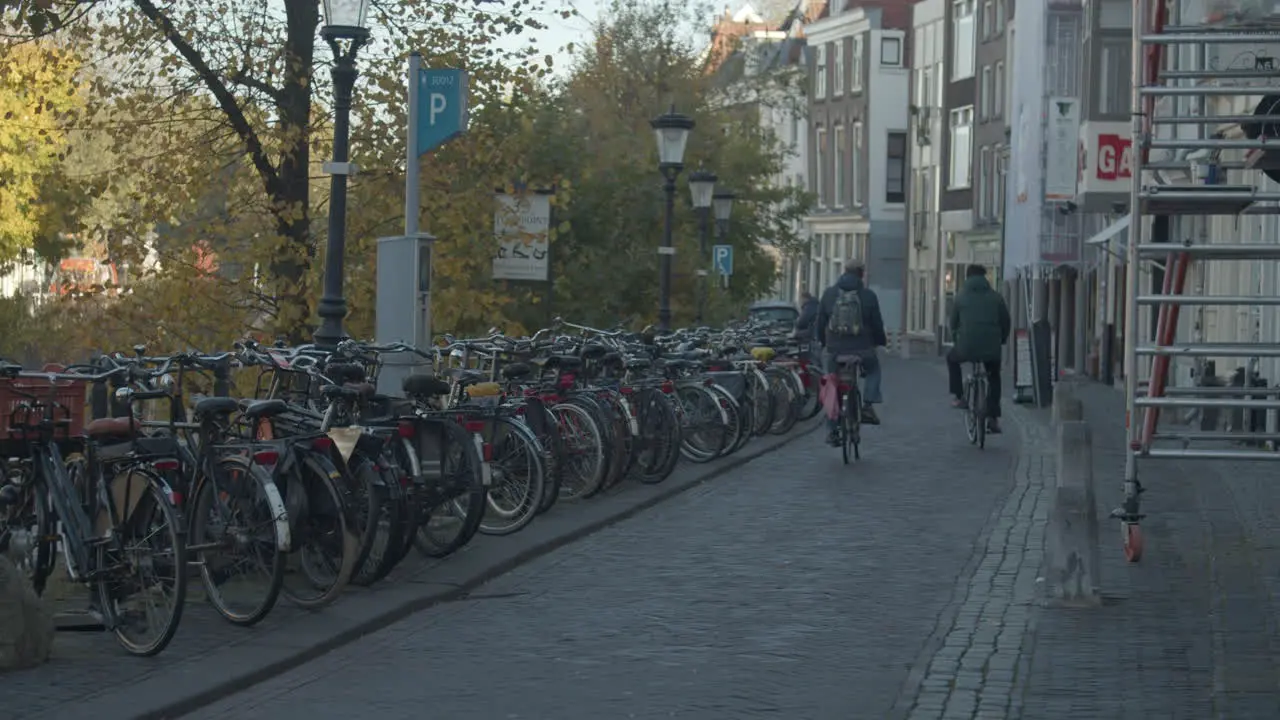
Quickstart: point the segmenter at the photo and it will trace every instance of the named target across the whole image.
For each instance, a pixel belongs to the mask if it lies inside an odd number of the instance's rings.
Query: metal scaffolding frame
[[[1280,460],[1278,453],[1257,449],[1257,442],[1275,438],[1263,432],[1156,432],[1161,409],[1226,409],[1242,411],[1280,409],[1276,394],[1246,387],[1168,388],[1173,358],[1249,358],[1280,357],[1280,345],[1264,342],[1256,331],[1251,342],[1209,342],[1204,337],[1203,309],[1212,306],[1246,306],[1256,309],[1280,304],[1280,298],[1246,293],[1260,288],[1239,288],[1231,295],[1204,293],[1205,266],[1218,261],[1280,261],[1280,243],[1215,243],[1211,237],[1209,217],[1280,213],[1280,192],[1260,192],[1255,185],[1222,183],[1226,168],[1246,173],[1253,164],[1218,160],[1221,152],[1280,150],[1280,124],[1273,126],[1257,115],[1211,115],[1210,97],[1280,95],[1280,70],[1260,61],[1255,68],[1221,67],[1207,60],[1209,47],[1280,45],[1280,17],[1255,15],[1229,24],[1183,25],[1179,0],[1134,0],[1132,47],[1133,152],[1130,237],[1127,249],[1124,328],[1124,361],[1127,445],[1123,504],[1110,515],[1120,521],[1125,555],[1133,563],[1143,556],[1138,462],[1150,458],[1221,460]],[[1143,292],[1139,286],[1143,262],[1164,274],[1160,293]],[[1182,307],[1196,314],[1189,339],[1175,339]],[[1161,171],[1189,168],[1189,184],[1168,185]],[[1153,308],[1156,316],[1150,335],[1141,326],[1140,311],[1142,307]],[[1178,61],[1176,48],[1191,46],[1194,59],[1188,68]],[[1167,240],[1155,237],[1153,222],[1162,215],[1169,228]],[[1149,157],[1152,149],[1192,152],[1154,161]],[[1190,294],[1184,294],[1191,266],[1198,268]],[[1152,447],[1162,440],[1179,442],[1181,448]],[[1150,371],[1144,389],[1139,371]],[[1193,138],[1179,127],[1196,127]],[[1251,132],[1229,132],[1231,128],[1249,127]]]

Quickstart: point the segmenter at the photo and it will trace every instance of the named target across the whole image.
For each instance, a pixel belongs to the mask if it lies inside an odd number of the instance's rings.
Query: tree
[[[688,26],[684,12],[670,2],[615,3],[603,17],[566,81],[548,91],[533,114],[534,137],[526,164],[531,175],[568,177],[575,189],[573,201],[560,216],[569,225],[553,246],[556,308],[599,326],[630,318],[654,319],[658,303],[658,245],[662,238],[663,199],[649,120],[672,106],[693,116],[697,124],[685,156],[686,172],[679,180],[675,229],[676,263],[672,297],[676,323],[692,322],[701,259],[696,218],[688,206],[687,172],[702,166],[715,172],[739,197],[727,238],[735,247],[735,273],[730,290],[713,305],[721,317],[770,289],[777,269],[760,246],[790,247],[799,243],[792,221],[809,210],[806,195],[773,185],[786,154],[777,139],[761,131],[759,120],[720,100],[714,80],[704,73],[698,44],[671,29]],[[756,78],[761,91],[779,78]]]
[[[313,200],[314,152],[325,149],[326,139],[317,138],[315,117],[325,118],[323,74],[316,73],[328,54],[315,48],[320,19],[320,0],[280,0],[274,3],[209,3],[185,0],[161,4],[151,0],[131,0],[119,11],[83,14],[92,3],[45,1],[18,4],[15,22],[27,22],[32,30],[67,26],[100,57],[109,58],[111,70],[94,78],[95,91],[110,99],[115,112],[132,117],[172,115],[169,132],[178,132],[193,121],[185,114],[204,108],[196,124],[208,126],[197,144],[206,160],[203,169],[232,167],[250,172],[256,182],[256,198],[246,198],[251,212],[264,214],[270,228],[257,233],[253,251],[262,256],[268,290],[260,295],[262,315],[270,320],[274,330],[301,339],[311,316],[312,269],[321,256],[312,214],[322,206]],[[365,78],[356,93],[362,107],[386,98],[403,85],[403,62],[409,48],[427,47],[446,48],[473,70],[473,81],[488,90],[512,79],[527,53],[500,52],[492,47],[495,39],[539,25],[532,14],[542,7],[533,0],[517,0],[492,10],[455,0],[439,3],[422,0],[388,0],[374,5],[372,24],[387,34],[361,53],[360,66]],[[357,123],[353,146],[366,149],[359,134],[378,135],[376,127]],[[134,135],[128,127],[112,127],[118,145],[129,145]],[[199,200],[204,188],[178,186],[188,192],[185,205]],[[403,114],[401,109],[383,106],[380,121]],[[219,217],[215,222],[226,227],[229,217]],[[244,213],[238,206],[227,214]]]
[[[73,80],[78,63],[74,55],[49,43],[28,42],[0,45],[0,262],[10,263],[45,236],[52,217],[47,204],[66,146],[64,126],[66,116],[78,108],[81,100]]]

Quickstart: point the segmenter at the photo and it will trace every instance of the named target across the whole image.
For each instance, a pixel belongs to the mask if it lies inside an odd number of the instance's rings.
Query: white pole
[[[420,53],[414,52],[409,57],[407,126],[406,150],[405,235],[415,236],[419,230],[420,198],[418,131],[419,90],[422,59]]]

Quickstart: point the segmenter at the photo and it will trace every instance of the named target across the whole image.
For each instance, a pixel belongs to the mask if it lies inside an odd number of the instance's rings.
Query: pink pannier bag
[[[828,419],[833,420],[838,419],[840,410],[839,403],[838,375],[834,373],[823,375],[819,398],[822,405],[826,412]]]

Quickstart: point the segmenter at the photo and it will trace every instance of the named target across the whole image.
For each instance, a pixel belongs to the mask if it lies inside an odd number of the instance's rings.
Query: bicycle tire
[[[544,463],[546,478],[542,500],[539,506],[539,514],[549,511],[562,497],[564,464],[566,460],[566,452],[560,427],[551,408],[537,398],[532,398],[524,405],[524,423],[536,436],[544,450]]]
[[[219,477],[228,478],[226,482],[219,483],[206,476],[198,479],[188,514],[188,553],[194,553],[207,599],[222,617],[233,624],[245,627],[252,626],[267,617],[276,604],[283,584],[287,553],[280,549],[280,537],[268,495],[268,485],[274,490],[274,480],[259,467],[251,464],[247,455],[230,455],[219,458],[217,462]],[[253,503],[256,508],[265,509],[268,520],[260,520],[263,527],[269,526],[272,546],[266,587],[256,605],[245,613],[232,608],[217,580],[220,550],[206,547],[223,543],[208,541],[205,535],[215,500],[221,500],[223,495],[241,495],[240,490],[254,492]],[[224,472],[230,470],[242,470],[252,482],[238,483]],[[239,535],[224,527],[224,536],[229,534],[234,545]],[[242,534],[254,538],[258,533],[251,531]],[[260,557],[266,557],[267,553],[264,547]],[[225,514],[220,520],[227,521]]]
[[[681,455],[686,459],[696,464],[706,463],[720,456],[727,440],[728,430],[718,396],[709,388],[702,385],[682,385],[676,389],[677,400],[685,406],[685,423],[682,429]],[[700,418],[705,417],[695,428],[689,418],[695,416]],[[693,412],[693,406],[699,406],[697,413]]]
[[[147,482],[146,492],[119,527],[116,534],[119,544],[128,547],[126,532],[132,533],[147,510],[158,511],[165,521],[172,556],[168,563],[174,569],[172,583],[174,605],[160,632],[149,642],[139,642],[127,635],[127,627],[120,618],[117,602],[121,599],[113,592],[109,574],[94,582],[99,605],[106,625],[110,627],[119,644],[132,655],[146,657],[153,656],[163,651],[174,637],[181,621],[185,604],[188,577],[186,552],[180,516],[158,478],[153,473],[134,466],[124,472],[142,476]],[[136,571],[145,566],[152,568],[165,566],[153,558],[147,563],[132,563],[128,561],[114,561],[106,555],[111,551],[111,544],[103,543],[97,547],[97,564],[101,568],[122,564]],[[147,588],[151,583],[134,580],[129,583],[130,587]],[[157,537],[149,528],[142,528],[143,540]],[[148,603],[147,618],[154,616],[150,611],[155,605]]]
[[[965,379],[963,387],[963,394],[966,404],[963,411],[965,425],[967,438],[971,444],[976,444],[977,440],[976,429],[976,416],[974,400],[975,395],[973,391],[974,382],[972,377]]]
[[[613,451],[608,475],[604,484],[604,490],[613,487],[626,477],[633,461],[634,451],[634,443],[633,424],[629,409],[621,393],[613,388],[602,392],[603,402],[608,406],[613,422],[613,430],[611,438],[613,445]]]
[[[483,482],[482,457],[467,430],[453,419],[434,418],[418,422],[415,429],[418,434],[429,432],[434,428],[439,430],[439,461],[420,455],[407,438],[401,451],[419,465],[415,481],[415,512],[418,519],[414,542],[416,549],[427,558],[443,558],[466,546],[477,534],[487,508],[487,489]],[[447,512],[457,520],[455,532],[445,535],[434,533],[439,526],[433,522]],[[428,479],[423,468],[428,464],[439,462],[439,477],[429,478],[438,482],[435,488],[426,486]],[[426,437],[419,437],[419,447]],[[441,491],[448,494],[440,499]]]
[[[633,471],[636,479],[645,484],[660,484],[671,475],[679,458],[679,447],[681,442],[679,421],[671,399],[664,393],[654,388],[644,388],[635,394],[638,420],[641,432],[642,450]]]
[[[724,457],[736,452],[739,448],[738,443],[743,434],[749,435],[749,429],[744,422],[740,406],[735,398],[724,388],[717,384],[712,384],[708,389],[713,392],[728,418],[724,445],[717,457]]]
[[[377,526],[371,548],[363,563],[352,576],[352,584],[363,587],[367,587],[385,578],[400,560],[406,532],[404,491],[395,473],[391,471],[392,465],[383,458],[383,452],[376,458],[365,457],[364,462],[371,464],[373,473],[377,475],[378,481],[375,489],[380,495],[379,515],[376,519]]]
[[[384,531],[384,523],[388,518],[388,510],[381,478],[375,464],[358,447],[347,460],[343,475],[348,485],[349,509],[352,513],[360,542],[354,570],[351,577],[352,584],[360,584],[359,580],[367,576],[369,557],[376,552],[380,556],[385,549],[389,534]]]
[[[55,568],[57,555],[57,529],[56,514],[50,506],[47,492],[41,491],[41,484],[38,477],[29,469],[22,504],[11,506],[0,518],[0,537],[7,531],[12,531],[16,524],[26,525],[22,529],[33,541],[26,561],[17,562],[19,571],[26,576],[37,596],[42,595]],[[75,474],[71,468],[75,461],[85,462],[83,456],[74,453],[66,459],[67,475],[74,483]],[[7,546],[2,552],[10,552]]]
[[[313,610],[327,606],[337,599],[346,588],[355,569],[361,539],[352,525],[352,511],[347,504],[347,493],[340,484],[343,474],[324,451],[300,451],[300,455],[290,474],[286,476],[283,490],[290,515],[291,537],[292,542],[281,594],[292,603],[304,609]],[[318,566],[323,560],[328,574],[320,576]],[[303,593],[308,586],[313,593]]]
[[[847,399],[851,429],[853,454],[855,460],[860,459],[860,452],[862,416],[862,396],[856,380]]]
[[[500,536],[513,534],[525,528],[535,518],[545,479],[545,470],[542,458],[543,451],[531,430],[526,426],[509,418],[498,418],[494,423],[494,484],[488,491],[486,511],[480,524],[479,533]],[[518,486],[525,486],[518,494],[522,499],[509,511],[500,507],[494,496],[498,491]],[[506,448],[519,449],[519,454],[525,457],[524,478],[519,477],[515,459],[508,463],[499,461],[499,453]],[[499,522],[496,518],[503,518],[507,522]],[[503,435],[499,439],[499,427]]]
[[[771,368],[772,372],[767,373],[770,384],[770,391],[774,398],[773,412],[774,416],[767,432],[773,435],[784,435],[792,429],[798,421],[795,395],[790,372],[779,368]]]
[[[974,397],[975,415],[975,421],[977,438],[976,443],[980,449],[985,449],[986,425],[986,412],[985,403],[987,390],[985,386],[986,380],[980,376],[975,383]]]
[[[773,409],[775,401],[770,392],[768,380],[760,370],[754,368],[746,371],[747,395],[753,406],[753,436],[761,436],[767,433],[773,422]]]
[[[819,395],[820,391],[822,374],[814,366],[810,365],[798,371],[801,375],[801,385],[802,395],[798,400],[799,405],[797,412],[799,421],[806,421],[817,416],[822,409]]]
[[[588,465],[581,469],[575,468],[569,463],[565,463],[563,478],[568,481],[571,475],[574,482],[565,482],[561,487],[576,485],[580,490],[575,494],[580,497],[592,496],[600,489],[607,477],[608,472],[606,446],[597,418],[601,413],[597,407],[593,413],[583,398],[574,398],[569,401],[552,406],[551,410],[555,414],[568,455],[585,459]],[[570,422],[577,424],[571,429]]]

